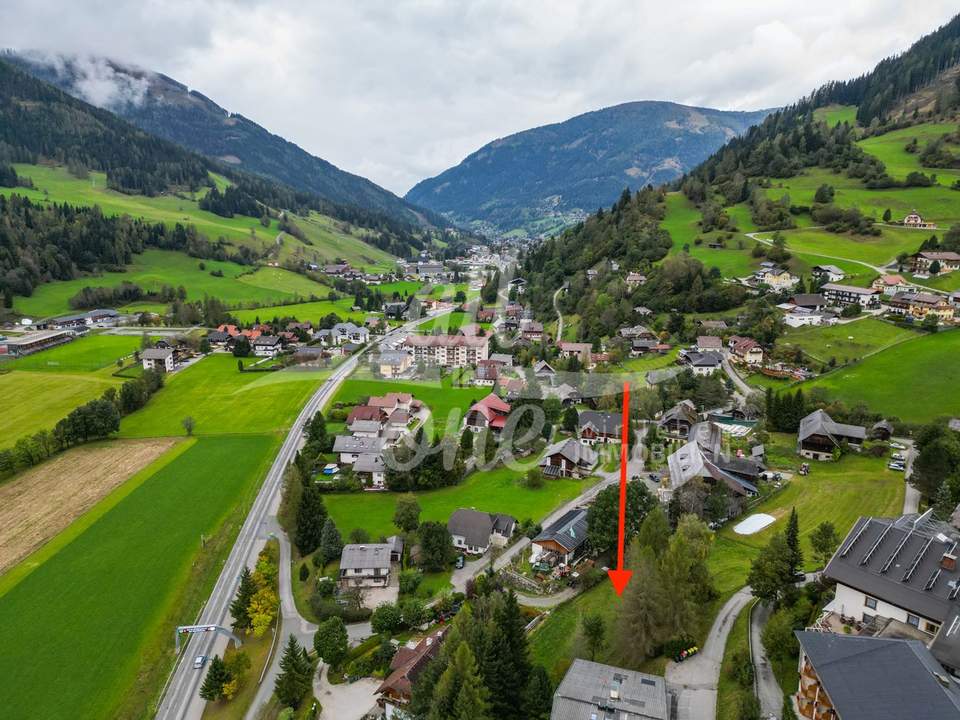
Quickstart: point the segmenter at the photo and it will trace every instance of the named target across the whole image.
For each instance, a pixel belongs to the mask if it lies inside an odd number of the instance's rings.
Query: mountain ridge
[[[297,190],[313,193],[334,204],[352,206],[381,213],[395,220],[414,226],[434,225],[447,226],[447,222],[427,209],[416,207],[368,179],[340,168],[326,160],[312,154],[239,113],[230,112],[208,96],[167,75],[108,58],[5,51],[2,57],[40,79],[50,83],[73,96],[114,113],[147,132],[227,164],[283,183]]]
[[[526,235],[544,235],[583,219],[598,207],[610,205],[625,187],[634,188],[676,180],[724,143],[764,118],[771,111],[726,111],[684,105],[667,101],[642,100],[618,104],[580,114],[563,121],[524,130],[492,141],[469,155],[457,165],[417,184],[404,196],[407,200],[445,215],[452,221],[491,233],[503,233],[520,228]]]

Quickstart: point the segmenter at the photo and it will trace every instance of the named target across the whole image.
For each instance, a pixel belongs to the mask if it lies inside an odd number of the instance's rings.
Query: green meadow
[[[38,286],[31,297],[15,297],[14,309],[21,314],[43,317],[74,312],[69,305],[69,299],[85,287],[116,287],[125,282],[135,283],[148,291],[158,291],[162,286],[185,287],[188,300],[201,300],[205,296],[217,297],[230,306],[241,306],[256,302],[267,304],[314,295],[323,296],[330,292],[329,288],[290,271],[277,268],[264,268],[256,269],[226,261],[200,260],[179,252],[147,248],[142,254],[134,256],[133,263],[121,272],[48,283]],[[223,273],[222,277],[213,276],[213,272]]]
[[[481,511],[507,513],[522,521],[528,518],[538,521],[591,486],[597,479],[550,479],[541,489],[526,489],[519,484],[522,473],[501,467],[494,470],[474,472],[458,485],[440,489],[415,493],[422,510],[421,521],[430,520],[446,523],[450,515],[458,508],[474,508]],[[373,537],[388,536],[397,532],[392,521],[397,497],[396,493],[377,493],[329,494],[325,496],[326,508],[344,537],[355,528],[364,528]]]
[[[813,255],[824,258],[821,262],[836,263],[828,257],[833,256],[848,260],[861,262],[876,266],[883,266],[895,260],[900,253],[911,253],[916,251],[926,235],[921,231],[883,226],[881,236],[865,236],[833,233],[818,229],[803,229],[782,231],[788,250],[804,255]],[[769,238],[772,233],[768,233],[764,236]]]
[[[866,356],[902,342],[921,337],[917,331],[901,327],[870,317],[849,323],[827,326],[811,326],[787,329],[777,342],[777,348],[791,350],[799,349],[807,356],[821,363],[827,363],[832,358],[843,364]]]
[[[129,356],[141,347],[141,337],[126,335],[112,335],[100,333],[89,333],[65,344],[12,361],[5,366],[17,370],[47,371],[56,372],[87,372],[115,366],[117,360]]]
[[[801,385],[804,389],[823,388],[831,396],[852,406],[863,401],[872,411],[909,422],[923,423],[938,417],[960,415],[960,394],[957,389],[960,378],[960,365],[956,361],[960,346],[960,332],[954,330],[925,335],[899,344],[869,357],[858,363],[821,376]]]
[[[842,105],[834,104],[819,108],[814,111],[814,117],[818,120],[825,122],[831,127],[837,124],[846,122],[852,126],[856,126],[856,118],[857,106],[853,105]]]
[[[242,517],[235,508],[249,506],[280,439],[273,436],[197,439],[192,446],[156,472],[74,538],[2,590],[0,601],[0,686],[5,718],[99,718],[125,716],[144,717],[172,661],[172,633],[175,625],[193,621],[214,575],[196,576],[195,564],[212,569],[228,547]],[[51,672],[56,679],[56,692],[50,692]],[[201,549],[199,538],[215,539]]]
[[[919,153],[908,153],[904,147],[914,139],[918,141],[918,150],[922,151],[928,143],[957,130],[957,125],[952,123],[923,123],[862,140],[858,143],[862,149],[878,158],[885,164],[888,174],[897,179],[904,179],[909,172],[917,171],[936,175],[939,183],[943,185],[949,185],[960,178],[960,171],[946,168],[925,168],[920,164]],[[957,145],[947,145],[954,152],[958,151]]]
[[[294,317],[303,322],[311,321],[315,324],[324,316],[333,313],[345,320],[351,320],[355,322],[362,322],[372,312],[351,310],[354,300],[352,296],[338,299],[334,301],[326,300],[280,305],[272,305],[261,307],[236,310],[232,310],[230,314],[241,323],[252,323],[258,319],[263,322],[267,322],[276,317]]]
[[[238,372],[237,359],[231,355],[219,353],[210,356],[168,378],[165,387],[158,392],[144,408],[124,418],[121,423],[120,437],[150,437],[183,435],[182,419],[188,415],[195,420],[195,434],[199,436],[232,434],[275,433],[287,429],[316,388],[330,374],[329,370],[300,370],[295,368],[274,372]],[[245,364],[251,364],[251,359],[245,359]]]
[[[724,234],[716,232],[702,233],[699,228],[700,212],[687,197],[677,191],[667,195],[667,212],[661,226],[670,232],[673,243],[671,253],[679,253],[686,249],[690,256],[699,260],[707,267],[717,267],[724,277],[742,277],[750,274],[759,264],[759,260],[752,257],[750,252],[755,243],[741,234],[755,229],[749,219],[749,213],[745,207],[739,207],[728,209],[733,217],[737,220],[738,230],[732,239],[726,240],[726,247],[713,249],[708,246]],[[696,243],[697,238],[703,238],[701,245]]]
[[[12,446],[19,439],[42,430],[52,430],[56,423],[77,407],[101,396],[106,389],[120,384],[122,379],[110,376],[110,370],[95,372],[74,373],[58,372],[52,370],[39,372],[14,370],[7,373],[0,373],[0,395],[8,400],[0,417],[0,449]]]

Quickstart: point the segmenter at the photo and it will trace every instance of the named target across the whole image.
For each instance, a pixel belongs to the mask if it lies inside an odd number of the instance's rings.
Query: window
[[[862,622],[867,623],[868,623],[872,622],[875,616],[867,613],[863,613],[862,618]]]
[[[907,618],[907,624],[919,628],[919,617],[915,615],[908,613]]]
[[[869,596],[865,596],[864,605],[871,609],[877,609],[877,599]]]
[[[928,621],[925,621],[924,628],[925,632],[932,634],[936,634],[940,627],[936,624]]]

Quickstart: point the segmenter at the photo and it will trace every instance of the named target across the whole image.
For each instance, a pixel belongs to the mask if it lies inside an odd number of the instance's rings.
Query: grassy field
[[[765,500],[745,514],[766,513],[776,518],[775,522],[760,532],[747,536],[737,535],[733,530],[734,522],[718,531],[708,562],[720,594],[726,594],[744,586],[751,561],[775,533],[785,529],[791,508],[796,507],[799,516],[801,544],[805,557],[804,568],[812,570],[814,566],[808,535],[823,521],[832,521],[842,537],[860,515],[897,515],[902,509],[905,482],[902,475],[886,468],[886,459],[851,454],[843,457],[839,462],[811,463],[811,473],[806,476],[795,475],[783,490]],[[773,435],[767,446],[771,468],[796,470],[800,459],[792,453],[795,436]]]
[[[81,718],[119,717],[121,704],[137,716],[146,715],[149,696],[139,696],[133,689],[143,680],[141,665],[152,661],[150,671],[162,680],[163,667],[172,661],[170,633],[175,623],[193,621],[197,607],[183,601],[183,592],[206,594],[208,587],[191,588],[188,578],[197,559],[204,556],[197,539],[216,535],[236,504],[249,504],[278,441],[277,437],[203,438],[149,478],[87,528],[0,595],[0,689],[6,717]],[[49,692],[52,671],[58,679],[55,692]]]
[[[689,254],[703,263],[706,267],[717,267],[724,277],[740,277],[748,275],[758,266],[759,260],[752,257],[750,251],[755,243],[741,234],[755,229],[749,219],[749,212],[744,208],[738,208],[730,213],[737,221],[739,232],[734,234],[734,238],[726,241],[728,247],[719,249],[709,249],[709,243],[716,239],[720,234],[716,232],[702,233],[697,223],[700,219],[700,211],[681,193],[675,192],[667,194],[667,214],[661,226],[669,231],[673,242],[671,253],[682,252],[685,246],[689,248]],[[703,243],[698,245],[694,242],[697,237],[703,237]]]
[[[481,511],[509,513],[521,521],[528,518],[538,521],[555,509],[576,496],[595,482],[595,479],[580,480],[570,479],[548,480],[542,489],[529,489],[521,487],[518,481],[521,474],[503,467],[490,471],[473,473],[461,484],[437,490],[415,493],[422,509],[421,520],[447,521],[452,512],[459,508],[474,508]],[[392,522],[397,493],[368,493],[332,494],[325,496],[326,507],[344,538],[355,528],[364,528],[373,537],[392,535],[397,531]]]
[[[373,313],[365,311],[352,311],[353,297],[346,297],[333,301],[327,300],[281,305],[275,305],[231,311],[231,315],[243,323],[252,323],[258,318],[265,323],[275,317],[295,317],[302,322],[310,321],[315,324],[324,316],[333,313],[345,320],[351,320],[355,322],[361,322]]]
[[[822,107],[814,111],[814,115],[815,119],[823,121],[832,127],[838,123],[848,123],[852,126],[856,126],[856,118],[857,106],[853,105],[842,105],[835,104]]]
[[[885,226],[880,236],[859,236],[831,233],[824,230],[812,229],[791,230],[782,232],[789,250],[802,254],[816,255],[825,258],[832,256],[866,263],[876,266],[882,266],[893,261],[901,252],[910,253],[915,252],[927,235],[919,231]],[[833,260],[823,260],[834,265]]]
[[[471,405],[489,394],[489,388],[471,387],[450,387],[449,378],[444,378],[443,383],[400,382],[379,380],[361,380],[350,378],[342,384],[332,402],[354,405],[372,395],[381,395],[391,392],[406,392],[425,403],[431,410],[431,425],[438,430],[444,430],[448,415],[456,409],[461,419]]]
[[[283,236],[279,256],[281,260],[290,259],[301,259],[323,265],[339,259],[347,262],[354,266],[372,271],[387,271],[395,268],[396,257],[364,241],[375,232],[345,223],[312,211],[308,217],[294,217],[295,223],[304,233],[311,245],[305,245],[287,235]]]
[[[275,433],[287,428],[320,382],[330,374],[328,370],[299,371],[294,369],[269,373],[253,372],[240,373],[237,369],[237,359],[231,355],[214,354],[168,378],[166,386],[153,397],[146,407],[124,418],[121,424],[120,437],[150,437],[183,435],[182,419],[190,415],[196,422],[195,435],[212,435],[255,433]]]
[[[68,300],[85,287],[115,287],[124,282],[134,283],[146,290],[158,290],[163,286],[186,287],[188,300],[200,300],[206,295],[217,297],[232,307],[254,303],[273,303],[312,295],[326,296],[330,289],[292,272],[277,268],[262,268],[253,272],[252,268],[229,262],[196,259],[179,252],[149,249],[140,255],[134,256],[134,262],[123,272],[49,283],[38,286],[31,297],[16,297],[14,307],[17,312],[38,317],[75,312],[69,306]],[[211,275],[212,271],[223,272],[223,278]],[[199,267],[202,262],[205,267],[203,271]]]
[[[69,343],[12,361],[7,366],[13,369],[22,370],[62,372],[86,372],[114,366],[117,360],[129,356],[140,348],[141,337],[125,335],[88,334]]]
[[[93,373],[69,374],[70,373],[16,371],[0,374],[0,396],[9,399],[0,415],[0,449],[11,446],[20,438],[44,429],[52,430],[54,425],[78,406],[98,397],[109,387],[119,385],[122,379],[111,377],[108,370]]]
[[[652,370],[668,367],[675,364],[679,351],[680,347],[676,347],[664,355],[656,354],[650,354],[637,358],[631,358],[624,360],[621,365],[625,371],[638,374],[643,375]]]
[[[873,411],[910,422],[925,422],[940,416],[955,416],[960,414],[960,394],[956,390],[960,381],[960,365],[955,361],[960,348],[960,331],[948,331],[920,337],[888,349],[852,366],[846,367],[803,384],[805,390],[817,387],[825,388],[830,395],[851,405],[863,401]]]
[[[913,139],[917,139],[920,152],[926,147],[927,143],[949,133],[955,132],[957,128],[956,124],[948,123],[923,123],[862,140],[858,143],[862,149],[881,160],[885,164],[888,174],[897,179],[904,179],[909,172],[918,171],[927,174],[936,174],[940,185],[949,185],[960,178],[960,171],[942,168],[925,168],[920,164],[919,153],[908,153],[904,148]],[[947,145],[955,154],[959,148],[954,145]]]
[[[809,357],[823,364],[834,358],[840,363],[852,361],[904,341],[914,339],[920,336],[917,331],[906,329],[871,317],[867,317],[850,323],[830,326],[810,326],[798,328],[787,328],[777,342],[778,349],[800,349]]]

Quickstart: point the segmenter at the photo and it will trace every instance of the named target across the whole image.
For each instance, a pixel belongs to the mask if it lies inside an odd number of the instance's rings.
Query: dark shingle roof
[[[844,720],[902,720],[906,718],[922,718],[926,720],[955,720],[960,717],[960,698],[956,686],[920,641],[845,635],[819,632],[797,631],[796,635],[840,718]]]
[[[550,525],[534,538],[532,542],[553,541],[565,548],[568,552],[572,552],[581,546],[586,540],[588,527],[587,522],[587,509],[577,508],[567,512],[556,521]]]

